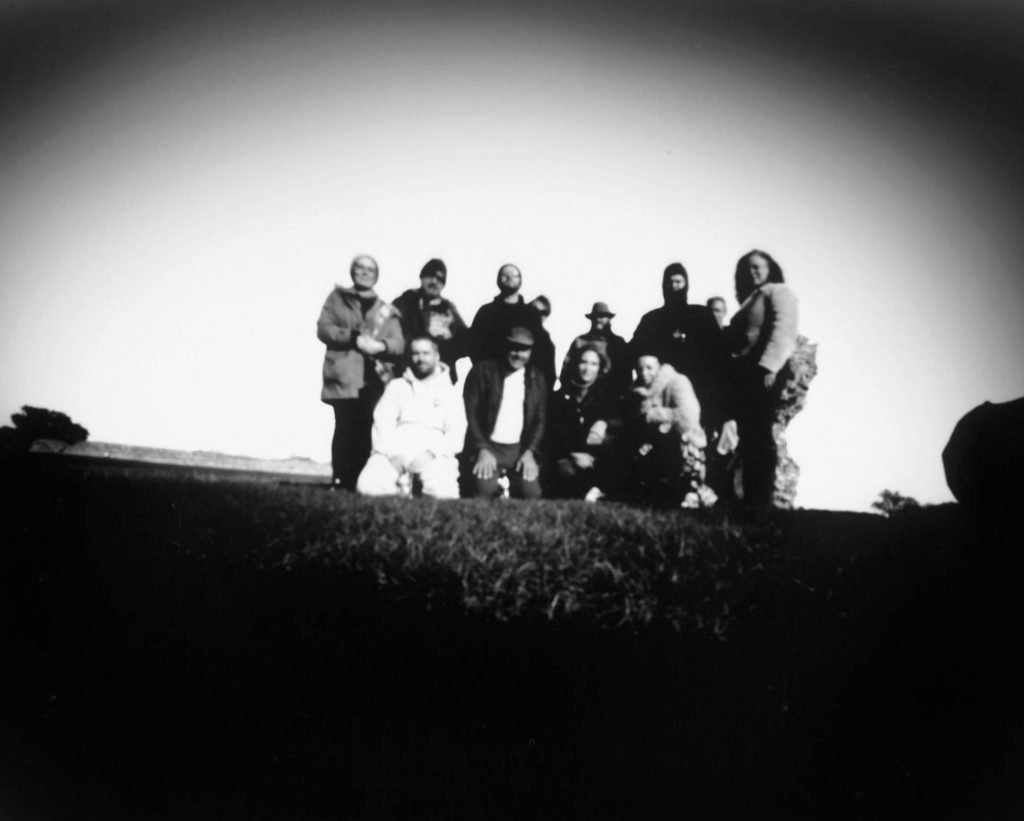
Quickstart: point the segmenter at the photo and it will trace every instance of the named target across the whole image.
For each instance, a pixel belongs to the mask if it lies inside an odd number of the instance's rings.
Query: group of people
[[[734,276],[738,310],[727,323],[725,300],[715,296],[704,305],[689,303],[689,276],[681,262],[668,265],[662,279],[663,305],[643,315],[629,343],[611,330],[613,311],[601,300],[586,315],[591,329],[574,339],[556,368],[555,347],[543,324],[552,307],[544,296],[527,303],[521,295],[522,275],[516,265],[504,264],[497,273],[498,295],[479,309],[468,327],[454,304],[443,296],[448,271],[443,260],[432,259],[421,268],[419,288],[407,290],[390,304],[377,295],[378,265],[371,256],[358,256],[351,263],[352,287],[337,285],[325,300],[316,328],[325,348],[322,400],[334,409],[335,426],[332,444],[333,487],[370,495],[421,494],[439,498],[512,496],[518,498],[642,499],[666,506],[709,507],[721,497],[753,506],[771,506],[777,457],[772,428],[774,409],[797,338],[797,301],[771,255],[755,249],[739,259]],[[456,363],[467,356],[473,362],[459,395]]]

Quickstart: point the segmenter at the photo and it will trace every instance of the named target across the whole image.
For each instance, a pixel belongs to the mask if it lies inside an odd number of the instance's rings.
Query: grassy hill
[[[865,514],[789,510],[761,517],[657,512],[614,505],[367,500],[288,480],[36,454],[3,467],[11,489],[2,501],[1,621],[5,660],[0,721],[0,816],[14,818],[540,818],[690,816],[697,818],[998,818],[1019,816],[1024,755],[1019,673],[1012,662],[1021,592],[1009,528],[965,520],[956,505],[920,509],[890,520]]]

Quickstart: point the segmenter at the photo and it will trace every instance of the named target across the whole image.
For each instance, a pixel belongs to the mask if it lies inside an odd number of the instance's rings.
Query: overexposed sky
[[[333,417],[319,399],[322,346],[315,338],[315,319],[333,282],[344,282],[351,257],[366,251],[381,263],[380,294],[389,299],[415,284],[423,261],[440,255],[450,267],[447,292],[468,320],[495,292],[495,272],[504,261],[521,266],[526,298],[544,292],[555,306],[549,326],[559,352],[589,325],[582,315],[600,298],[617,310],[614,328],[628,339],[642,313],[660,303],[661,270],[676,259],[689,268],[693,300],[724,294],[735,311],[731,277],[737,257],[756,246],[773,253],[800,299],[801,331],[819,345],[819,375],[790,432],[790,451],[803,469],[798,505],[863,510],[887,487],[932,503],[949,500],[939,455],[958,417],[975,405],[1024,395],[1022,300],[1012,202],[991,164],[955,127],[884,97],[875,99],[799,54],[722,29],[619,16],[590,22],[535,11],[428,15],[393,6],[347,13],[312,4],[304,13],[168,15],[157,24],[126,26],[56,72],[43,59],[35,86],[12,95],[0,126],[0,415],[28,404],[60,409],[88,428],[93,440],[272,457],[304,456],[328,462]]]

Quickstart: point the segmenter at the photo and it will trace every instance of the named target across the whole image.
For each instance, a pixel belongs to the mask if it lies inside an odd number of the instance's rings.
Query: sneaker
[[[605,494],[596,486],[590,489],[584,496],[584,501],[590,503],[594,503],[603,498]]]

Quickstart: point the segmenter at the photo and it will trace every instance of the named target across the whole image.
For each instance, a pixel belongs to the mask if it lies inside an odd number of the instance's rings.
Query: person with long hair
[[[584,498],[593,501],[608,493],[609,466],[606,454],[611,431],[618,425],[617,404],[608,383],[610,361],[600,346],[592,342],[571,350],[559,389],[549,399],[547,455],[553,464],[546,493],[561,498]]]
[[[735,269],[736,299],[741,304],[726,330],[734,367],[734,415],[738,426],[740,455],[742,462],[742,490],[744,503],[753,506],[770,506],[774,504],[775,478],[778,456],[773,431],[774,412],[785,377],[780,375],[796,348],[798,311],[797,298],[785,281],[781,267],[768,253],[755,249],[740,258]]]

